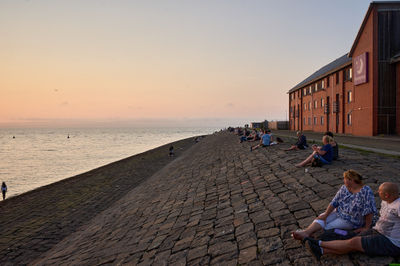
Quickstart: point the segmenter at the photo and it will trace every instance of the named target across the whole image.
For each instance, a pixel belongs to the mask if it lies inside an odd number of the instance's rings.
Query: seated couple
[[[313,153],[302,162],[298,164],[296,164],[296,167],[303,167],[309,164],[313,166],[321,166],[324,164],[329,164],[332,162],[333,158],[333,149],[331,144],[330,143],[332,140],[330,136],[324,135],[322,139],[323,145],[322,147],[318,147],[316,144],[312,145]]]
[[[371,229],[373,215],[377,212],[373,192],[369,187],[363,184],[361,175],[353,170],[349,170],[344,173],[344,184],[337,193],[327,208],[325,212],[320,215],[303,231],[297,231],[292,233],[293,238],[302,241],[317,260],[324,254],[344,254],[355,251],[359,251],[371,255],[379,255],[396,257],[400,256],[400,201],[398,187],[396,184],[388,182],[381,184],[379,188],[379,195],[382,200],[380,213],[380,217],[375,226]],[[321,241],[311,238],[312,234],[321,229],[334,229],[355,230],[352,232],[343,231],[348,235],[346,240]]]

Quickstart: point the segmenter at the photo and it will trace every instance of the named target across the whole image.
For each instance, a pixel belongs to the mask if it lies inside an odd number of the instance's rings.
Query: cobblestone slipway
[[[376,192],[380,182],[388,181],[400,182],[400,159],[341,148],[340,160],[321,168],[298,169],[293,165],[304,159],[311,151],[283,151],[290,146],[286,143],[250,152],[250,143],[239,143],[237,136],[227,132],[222,132],[204,138],[162,169],[131,190],[128,194],[72,233],[34,261],[24,262],[29,264],[46,265],[218,265],[313,265],[318,264],[299,242],[291,239],[290,232],[307,225],[324,210],[343,182],[342,173],[350,168],[362,173],[366,183]],[[359,253],[341,256],[322,256],[321,265],[384,265],[397,260],[389,257],[369,257]],[[381,205],[376,193],[377,205]]]

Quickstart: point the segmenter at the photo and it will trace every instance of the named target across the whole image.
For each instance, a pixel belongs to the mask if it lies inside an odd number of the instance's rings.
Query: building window
[[[336,72],[336,73],[335,77],[336,75],[335,81],[336,79],[336,84],[339,84],[339,72]]]
[[[324,118],[322,115],[320,118],[320,124],[323,125],[324,123]]]
[[[317,125],[317,117],[314,117],[314,125]]]
[[[326,80],[326,86],[328,89],[330,81],[330,76],[328,76]]]
[[[321,108],[325,107],[324,106],[324,98],[321,98]]]
[[[352,115],[353,114],[349,113],[347,115],[347,125],[351,126],[352,124]]]
[[[343,72],[344,76],[344,81],[351,81],[352,79],[352,68],[348,68],[343,71],[344,73]]]
[[[309,94],[313,93],[312,92],[312,87],[310,85],[309,90]]]
[[[307,110],[307,105],[308,104],[304,103],[304,110]]]
[[[352,91],[348,91],[347,94],[348,103],[351,103],[352,101]]]
[[[311,125],[311,117],[308,117],[308,125]]]
[[[322,80],[321,83],[321,89],[324,89],[325,87],[324,88],[325,84],[324,80]]]
[[[306,124],[306,118],[304,116],[303,120],[305,126]]]
[[[314,102],[314,108],[315,110],[318,106],[318,101],[316,99]]]
[[[308,102],[309,110],[313,109],[312,108],[311,101]]]
[[[303,90],[303,95],[306,95],[307,93],[307,89],[305,87]]]

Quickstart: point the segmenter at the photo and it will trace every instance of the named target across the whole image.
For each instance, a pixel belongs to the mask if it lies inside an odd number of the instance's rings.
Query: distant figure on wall
[[[172,146],[170,146],[169,150],[169,154],[170,158],[172,156],[174,156],[174,147]]]
[[[1,192],[2,190],[3,200],[5,200],[7,189],[7,187],[4,181],[3,183],[2,181]]]

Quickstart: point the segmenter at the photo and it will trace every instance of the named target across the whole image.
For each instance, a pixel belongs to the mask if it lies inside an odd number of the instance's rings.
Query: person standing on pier
[[[5,200],[7,189],[7,187],[4,181],[2,183],[1,189],[3,197],[3,200]]]

